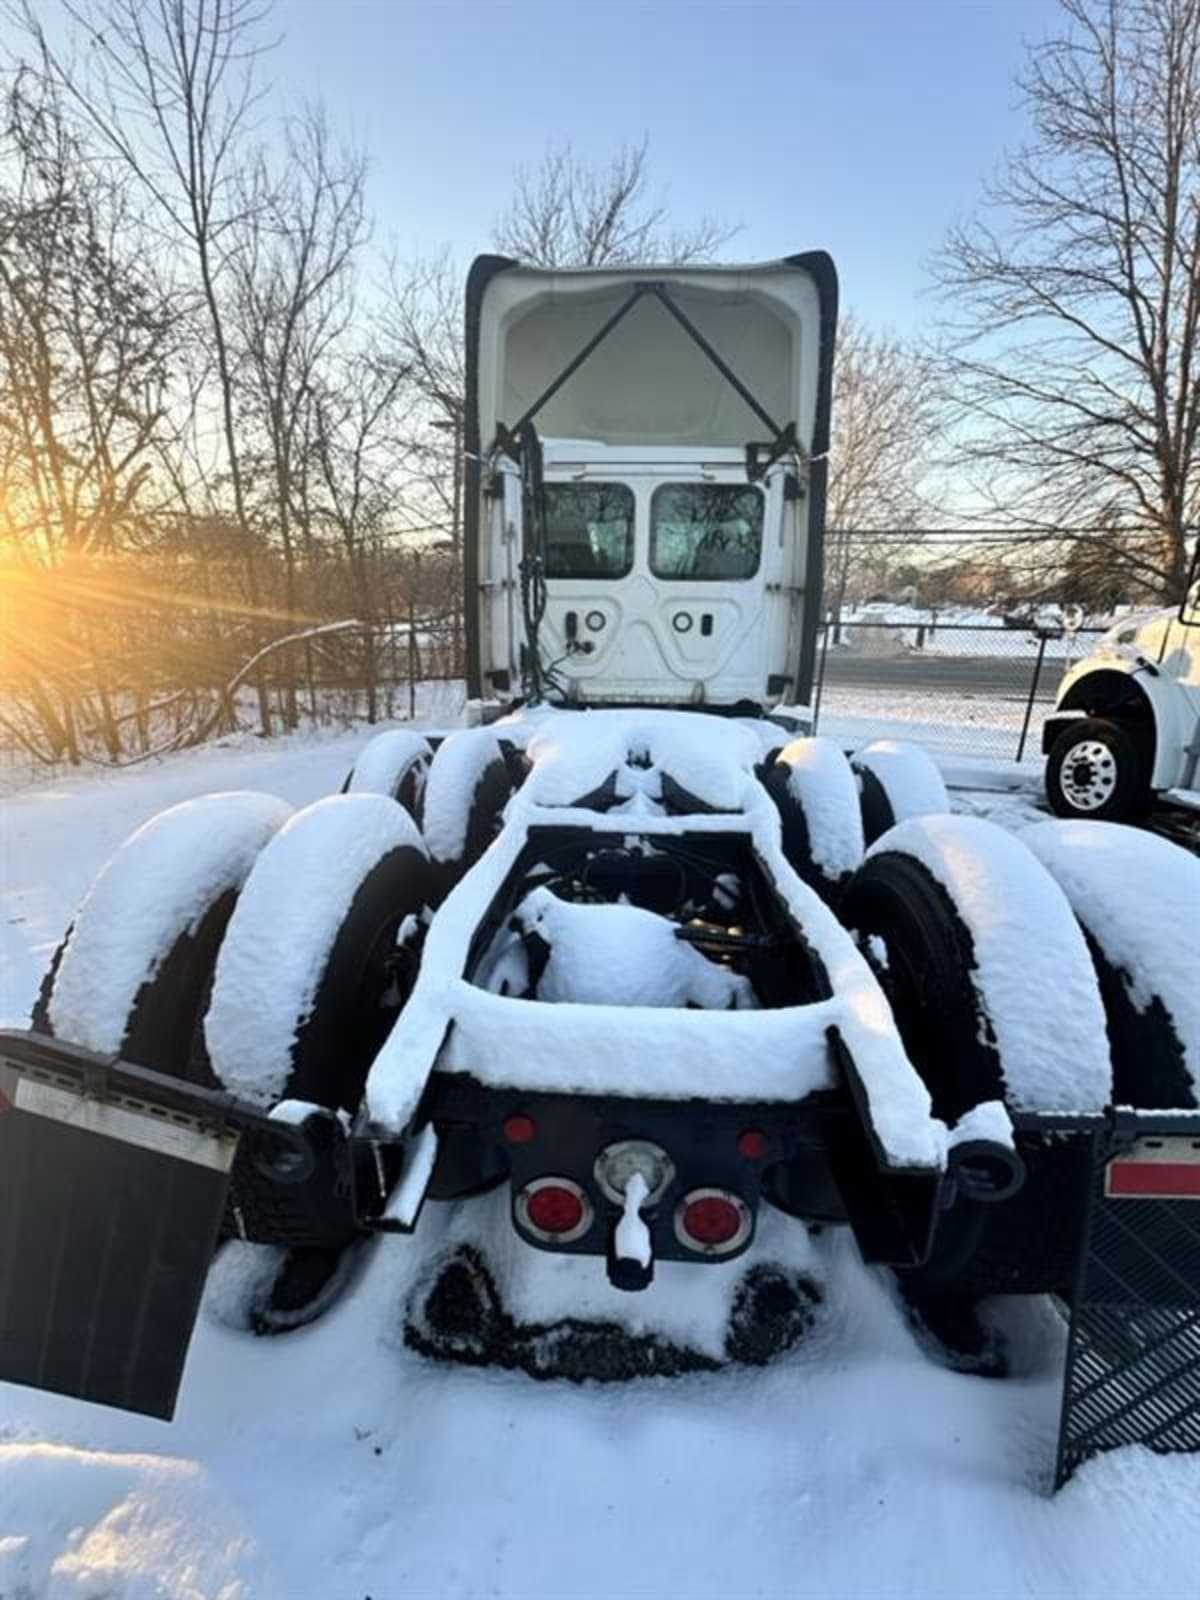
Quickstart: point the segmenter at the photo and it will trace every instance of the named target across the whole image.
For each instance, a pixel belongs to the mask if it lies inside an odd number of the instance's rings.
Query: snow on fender
[[[867,860],[886,854],[902,854],[919,862],[946,893],[971,938],[976,963],[972,977],[985,1021],[993,1032],[1012,1108],[1063,1112],[1102,1110],[1111,1100],[1112,1073],[1104,1009],[1090,953],[1067,898],[1048,871],[1024,844],[999,826],[975,817],[942,815],[917,818],[898,824],[869,847]]]
[[[851,758],[851,766],[860,786],[863,824],[868,845],[897,823],[921,816],[949,813],[950,803],[941,773],[928,753],[918,745],[891,739],[876,739],[861,747]]]
[[[49,1000],[48,1017],[55,1035],[109,1056],[120,1052],[139,989],[149,981],[181,935],[195,930],[212,906],[226,893],[240,890],[262,850],[292,814],[292,807],[272,795],[249,792],[227,792],[198,797],[162,811],[135,831],[102,869],[80,907],[60,961]]]
[[[1105,960],[1119,974],[1133,1011],[1144,1016],[1158,1000],[1169,1020],[1190,1088],[1191,1106],[1200,1106],[1200,860],[1179,846],[1153,833],[1112,823],[1082,820],[1050,820],[1023,829],[1020,838],[1054,877]],[[1187,1082],[1170,1099],[1184,1109]]]
[[[430,855],[436,862],[451,863],[462,859],[470,841],[476,800],[490,771],[498,764],[502,773],[506,770],[498,736],[491,728],[459,729],[450,735],[439,746],[429,770],[424,797],[424,835]]]
[[[861,863],[864,850],[864,837],[855,778],[843,752],[834,740],[823,737],[800,737],[781,748],[762,779],[780,814],[784,855],[803,879],[828,898]]]
[[[351,794],[326,797],[296,814],[263,851],[245,884],[218,956],[211,1000],[203,1028],[212,1066],[227,1088],[266,1108],[282,1098],[293,1066],[292,1051],[299,1027],[311,1012],[317,989],[340,928],[364,879],[389,853],[407,846],[425,856],[425,848],[415,823],[403,808],[382,795]]]
[[[370,739],[360,752],[347,782],[346,792],[376,794],[395,798],[404,779],[414,767],[427,764],[432,754],[428,739],[409,728],[387,730]]]

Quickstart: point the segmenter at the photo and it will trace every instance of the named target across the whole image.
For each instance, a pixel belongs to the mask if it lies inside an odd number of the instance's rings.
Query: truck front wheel
[[[1046,794],[1053,811],[1060,817],[1110,821],[1137,820],[1148,808],[1151,800],[1149,756],[1136,732],[1117,720],[1089,716],[1073,722],[1056,737],[1048,756],[1045,775]]]

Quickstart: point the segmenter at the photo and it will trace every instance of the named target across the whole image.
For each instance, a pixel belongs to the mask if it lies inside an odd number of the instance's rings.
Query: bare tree
[[[374,592],[371,553],[396,532],[391,518],[399,499],[395,477],[397,434],[409,432],[395,415],[404,405],[404,373],[367,351],[343,358],[340,369],[326,372],[327,386],[313,397],[312,443],[320,477],[321,518],[333,529],[349,565],[357,615],[364,626],[364,679],[368,697],[367,714],[369,723],[377,719],[377,671],[375,655],[375,625],[383,597]]]
[[[35,0],[19,0],[25,28],[37,47],[43,67],[111,160],[137,183],[156,211],[164,250],[184,253],[184,270],[195,275],[206,346],[210,350],[223,449],[223,469],[232,493],[235,522],[241,534],[251,612],[261,608],[256,551],[236,409],[237,354],[231,339],[224,287],[232,230],[241,219],[246,189],[237,179],[246,156],[253,113],[261,94],[255,73],[265,48],[258,34],[269,7],[258,0],[62,0],[62,10],[85,45],[80,64],[56,51]],[[259,700],[263,732],[270,732],[269,705],[260,679]]]
[[[417,403],[410,408],[410,421],[415,430],[408,449],[412,487],[409,522],[413,531],[445,533],[457,547],[460,531],[459,500],[465,372],[461,275],[451,257],[445,252],[438,257],[402,262],[394,256],[389,263],[388,296],[381,322],[388,363]]]
[[[688,228],[670,226],[666,201],[649,193],[648,139],[625,145],[603,166],[590,166],[577,157],[569,142],[549,145],[537,167],[516,169],[513,199],[493,230],[495,247],[520,259],[548,267],[598,266],[616,262],[684,263],[712,259],[738,230],[707,216]]]
[[[57,621],[42,613],[35,589],[0,617],[6,651],[17,668],[17,688],[47,749],[75,759],[77,696],[71,675],[80,660],[99,662],[94,608],[69,602],[85,592],[87,559],[141,539],[148,501],[147,485],[165,407],[174,335],[167,307],[136,255],[136,220],[121,195],[92,164],[67,125],[52,85],[24,72],[15,75],[4,104],[0,146],[11,181],[0,183],[0,454],[6,547],[30,568],[54,567],[61,599]],[[119,746],[108,676],[99,663],[89,673],[101,731],[110,753]]]
[[[360,154],[335,151],[323,113],[316,107],[288,124],[277,174],[262,153],[238,176],[243,195],[228,254],[233,309],[230,319],[242,357],[237,384],[241,432],[261,442],[264,532],[278,536],[284,557],[286,624],[292,630],[297,621],[297,537],[311,541],[310,497],[303,479],[314,459],[306,444],[306,421],[321,369],[348,329],[354,312],[353,277],[357,254],[366,237],[363,191],[365,164]],[[297,724],[292,656],[288,656],[285,719],[289,726]],[[246,449],[247,490],[252,497],[256,461]]]
[[[892,336],[872,333],[852,313],[841,320],[835,366],[827,509],[828,528],[827,590],[832,608],[839,615],[857,569],[878,568],[881,558],[908,558],[920,536],[915,530],[923,507],[922,476],[928,465],[939,412],[939,400],[925,358],[911,346]]]
[[[952,306],[945,357],[948,382],[958,401],[959,460],[987,501],[989,518],[1025,528],[1043,566],[1060,565],[1071,543],[1090,541],[1125,583],[1171,599],[1182,591],[1187,563],[1187,531],[1200,509],[1200,0],[1062,0],[1064,32],[1031,50],[1023,82],[1034,134],[988,190],[983,217],[951,231],[938,271]]]
[[[52,86],[22,72],[15,77],[5,102],[0,146],[13,181],[0,187],[0,418],[7,483],[6,515],[21,513],[19,545],[31,559],[47,561],[116,544],[137,519],[156,432],[162,420],[173,339],[167,304],[136,256],[136,220],[120,194],[91,163],[68,127]]]

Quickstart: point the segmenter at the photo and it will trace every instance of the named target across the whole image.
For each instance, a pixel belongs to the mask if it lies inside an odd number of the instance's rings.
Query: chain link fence
[[[1070,629],[1057,624],[1011,626],[1002,621],[941,620],[936,614],[873,615],[868,611],[827,618],[819,641],[818,680],[814,698],[819,730],[846,739],[884,735],[913,739],[938,752],[1032,762],[1041,761],[1041,722],[1052,709],[1062,678],[1072,665],[1089,652],[1105,629],[1097,627]]]

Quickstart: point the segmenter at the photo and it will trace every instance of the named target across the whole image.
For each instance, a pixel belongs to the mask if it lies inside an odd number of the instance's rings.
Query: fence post
[[[831,617],[827,614],[825,618],[813,711],[812,732],[815,736],[818,729],[831,625]]]
[[[408,607],[408,668],[409,690],[409,721],[415,720],[416,700],[415,690],[416,686],[416,675],[415,596],[410,588]]]
[[[1020,763],[1022,759],[1041,675],[1048,634],[1039,630],[1039,645],[1023,722],[1015,760]]]

